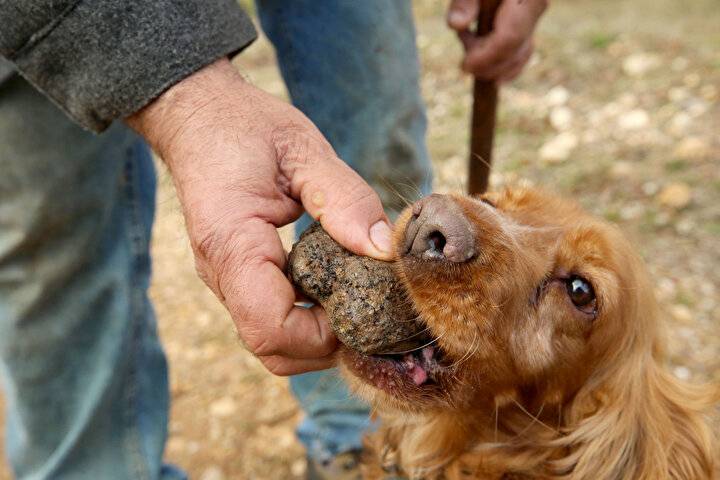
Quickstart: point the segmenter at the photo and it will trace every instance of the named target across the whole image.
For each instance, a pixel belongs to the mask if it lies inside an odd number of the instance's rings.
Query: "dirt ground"
[[[555,0],[537,36],[537,54],[521,79],[503,88],[493,185],[521,181],[543,185],[580,200],[590,211],[619,223],[640,249],[656,281],[657,291],[671,328],[670,345],[674,372],[678,377],[720,381],[720,109],[720,11],[715,0],[602,0]],[[303,451],[292,432],[301,415],[287,388],[287,380],[267,375],[256,360],[239,347],[229,316],[196,277],[181,214],[167,173],[161,169],[158,216],[154,240],[155,275],[151,290],[171,368],[173,405],[167,459],[185,468],[194,479],[301,479],[305,470]],[[444,2],[417,0],[418,38],[423,64],[423,92],[428,104],[430,129],[428,139],[436,169],[436,191],[461,190],[465,177],[470,80],[459,73],[460,48],[453,35],[444,27]],[[268,42],[264,38],[242,55],[237,63],[258,86],[280,96],[285,95]],[[5,468],[0,479],[10,478]]]

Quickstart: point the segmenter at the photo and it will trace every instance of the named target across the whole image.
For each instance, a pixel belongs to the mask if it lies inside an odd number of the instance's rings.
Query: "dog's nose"
[[[433,194],[420,200],[413,205],[413,214],[406,228],[405,235],[405,252],[425,259],[440,260],[445,260],[456,263],[466,262],[474,256],[476,252],[474,231],[470,222],[464,214],[460,206],[450,196]]]

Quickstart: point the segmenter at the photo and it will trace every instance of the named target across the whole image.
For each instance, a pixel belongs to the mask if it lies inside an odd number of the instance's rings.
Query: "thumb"
[[[294,170],[291,180],[293,190],[297,190],[298,196],[307,212],[320,222],[329,235],[346,248],[356,254],[387,260],[392,257],[392,242],[390,225],[379,198],[373,189],[354,171],[336,156],[327,160],[298,165]]]
[[[476,21],[479,13],[480,3],[481,0],[452,0],[451,4],[448,10],[447,21],[449,27],[457,31],[463,31],[469,29],[473,22]]]

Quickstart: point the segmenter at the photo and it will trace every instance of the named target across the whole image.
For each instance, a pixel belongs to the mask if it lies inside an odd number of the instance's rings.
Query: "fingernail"
[[[379,221],[371,226],[369,232],[371,241],[378,250],[384,253],[390,253],[392,249],[391,230],[386,221]]]

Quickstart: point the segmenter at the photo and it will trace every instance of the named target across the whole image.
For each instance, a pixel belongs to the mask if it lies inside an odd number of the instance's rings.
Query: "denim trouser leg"
[[[150,275],[149,241],[154,210],[155,176],[148,148],[128,129],[119,124],[97,137],[72,124],[56,107],[17,76],[0,85],[0,364],[7,405],[7,451],[13,470],[19,479],[184,479],[179,471],[162,465],[168,410],[167,364],[157,337],[154,315],[146,294]]]
[[[263,28],[276,49],[281,70],[293,103],[317,125],[343,159],[362,175],[379,194],[391,218],[406,205],[403,198],[412,199],[429,191],[431,184],[431,168],[425,144],[426,119],[419,89],[419,70],[411,5],[408,0],[256,0]],[[306,414],[298,432],[310,455],[320,461],[342,451],[360,448],[362,432],[370,425],[367,406],[351,396],[334,370],[296,376],[291,379],[291,385]],[[308,225],[310,219],[305,215],[297,225],[300,231]]]

